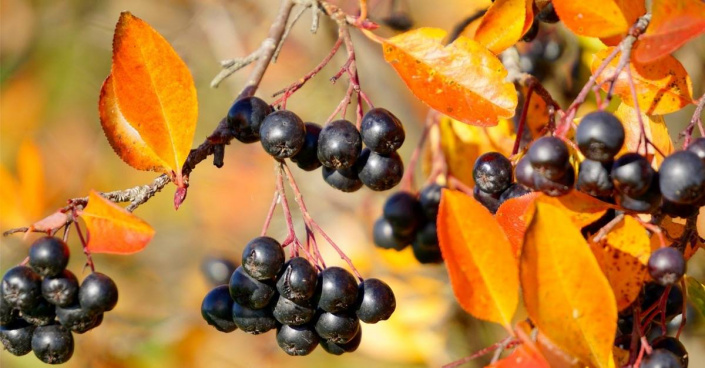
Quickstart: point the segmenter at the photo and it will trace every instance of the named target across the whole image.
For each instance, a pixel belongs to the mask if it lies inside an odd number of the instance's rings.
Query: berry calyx
[[[65,270],[61,273],[52,277],[45,277],[41,284],[42,296],[49,302],[57,306],[66,307],[73,304],[77,301],[79,286],[78,280],[74,274],[68,270]]]
[[[611,196],[614,190],[614,186],[610,174],[611,163],[605,163],[588,159],[586,159],[580,163],[577,182],[576,185],[576,189],[595,197],[607,197]]]
[[[274,279],[280,271],[283,266],[285,258],[284,252],[278,241],[269,237],[258,237],[248,242],[242,253],[242,267],[247,274],[258,280],[263,280]]]
[[[71,332],[63,326],[57,324],[37,327],[32,335],[31,346],[34,353],[42,362],[49,364],[60,364],[66,362],[72,357],[74,350],[74,341]]]
[[[259,131],[261,144],[266,152],[277,159],[282,159],[289,158],[297,154],[303,146],[305,139],[305,126],[302,120],[293,112],[286,110],[282,110],[271,113],[267,116],[262,123]]]
[[[649,273],[654,280],[661,285],[665,286],[675,284],[685,274],[686,268],[686,263],[682,253],[675,248],[667,247],[663,247],[653,252],[650,257],[648,263],[648,267]]]
[[[290,300],[282,296],[279,296],[275,304],[272,312],[275,319],[282,324],[296,326],[305,324],[311,321],[315,314],[316,310],[306,301],[298,303]]]
[[[312,327],[307,325],[301,326],[292,326],[284,324],[278,328],[276,338],[278,344],[283,351],[292,356],[304,356],[310,354],[318,346],[320,338]]]
[[[54,276],[62,272],[68,264],[69,258],[69,248],[61,239],[47,236],[37,239],[31,246],[29,252],[29,264],[31,268],[41,276]]]
[[[500,153],[496,152],[489,152],[480,156],[475,162],[473,170],[473,178],[477,187],[485,193],[494,194],[502,193],[512,182],[512,164],[507,158]]]
[[[31,268],[24,266],[16,266],[7,271],[3,277],[2,282],[2,291],[4,298],[12,308],[23,310],[27,310],[32,308],[39,303],[41,296],[41,279],[39,275],[34,272]]]
[[[252,143],[257,142],[260,138],[260,130],[261,124],[267,115],[272,114],[272,108],[263,100],[257,97],[246,97],[236,101],[229,110],[227,116],[227,125],[231,133],[235,138],[244,143]]]
[[[575,180],[575,172],[573,167],[568,165],[563,176],[554,180],[547,178],[545,175],[538,171],[534,171],[534,184],[533,188],[553,197],[556,197],[568,194],[572,190]]]
[[[389,154],[399,149],[402,145],[405,139],[405,134],[403,126],[398,118],[386,109],[380,108],[375,108],[368,111],[364,116],[361,122],[361,134],[363,142],[368,148],[374,152],[382,154]]]
[[[336,120],[323,127],[318,140],[318,149],[317,153],[318,159],[324,166],[334,169],[343,169],[352,167],[360,155],[362,147],[362,140],[356,126],[348,120]]]
[[[622,147],[625,139],[625,132],[622,124],[617,117],[610,113],[605,111],[596,111],[588,114],[583,117],[578,126],[576,132],[576,141],[580,150],[586,158],[596,161],[603,162],[608,162],[612,160]]]

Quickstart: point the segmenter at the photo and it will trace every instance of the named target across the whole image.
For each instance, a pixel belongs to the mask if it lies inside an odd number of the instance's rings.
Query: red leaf
[[[671,53],[692,39],[705,32],[705,3],[701,0],[653,0],[651,13],[653,14],[650,24],[645,33],[640,37],[640,41],[636,44],[634,53],[636,60],[642,63],[652,62]]]
[[[503,230],[511,244],[513,253],[518,259],[520,255],[526,229],[532,221],[535,209],[534,204],[535,199],[540,196],[540,193],[536,192],[519,197],[510,199],[506,201],[500,206],[495,215],[497,221]]]

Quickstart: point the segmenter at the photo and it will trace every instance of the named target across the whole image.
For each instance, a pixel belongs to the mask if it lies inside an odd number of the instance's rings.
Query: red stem
[[[529,84],[525,98],[517,130],[517,134],[515,140],[511,155],[513,156],[518,153],[519,147],[521,142],[530,104],[530,100],[534,90],[534,84]]]
[[[95,268],[91,253],[90,252],[87,247],[87,243],[83,235],[79,225],[75,220],[74,224],[81,243],[82,245],[83,251],[87,259],[87,264],[91,269],[92,272],[95,272]]]

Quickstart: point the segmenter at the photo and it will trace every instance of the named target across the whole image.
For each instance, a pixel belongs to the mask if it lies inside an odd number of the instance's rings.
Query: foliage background
[[[200,302],[209,288],[198,267],[207,256],[223,256],[237,261],[246,242],[259,234],[274,188],[272,162],[257,144],[245,145],[235,142],[226,149],[225,166],[219,170],[205,162],[192,175],[189,196],[179,212],[172,211],[173,185],[135,212],[155,227],[157,235],[145,251],[133,256],[95,255],[96,268],[114,278],[120,290],[120,302],[98,329],[76,337],[76,352],[68,367],[319,367],[407,367],[440,366],[499,340],[502,330],[469,318],[455,303],[443,266],[419,266],[409,251],[388,253],[375,250],[369,235],[372,222],[379,214],[385,195],[363,190],[353,194],[342,194],[325,185],[318,172],[294,171],[312,214],[352,258],[364,276],[387,280],[397,293],[398,310],[389,322],[364,326],[363,342],[358,352],[335,358],[318,349],[309,357],[291,358],[279,350],[272,332],[257,337],[238,332],[224,335],[205,325],[200,316]],[[0,229],[26,225],[63,206],[67,198],[85,196],[91,188],[103,191],[122,189],[150,182],[157,174],[134,171],[113,153],[101,130],[97,114],[98,91],[110,68],[112,33],[120,11],[129,10],[163,34],[191,68],[198,92],[200,114],[195,144],[199,144],[224,115],[245,80],[249,68],[230,77],[218,90],[209,88],[210,79],[219,71],[219,60],[243,56],[260,46],[280,3],[276,0],[204,0],[108,1],[66,0],[48,1],[0,0]],[[354,34],[362,86],[377,106],[384,106],[399,116],[407,127],[407,142],[400,153],[407,160],[419,135],[426,108],[414,98],[382,58],[380,47]],[[309,34],[310,14],[306,14],[290,36],[277,63],[271,66],[257,95],[266,99],[310,70],[327,54],[337,35],[334,25],[324,17],[317,35]],[[288,105],[306,121],[323,122],[346,91],[344,81],[332,86],[327,80],[345,60],[342,52],[324,71],[290,99]],[[463,17],[489,5],[489,1],[468,0],[423,1],[411,0],[401,3],[418,25],[449,29]],[[676,53],[692,77],[696,97],[704,93],[705,43],[702,37]],[[0,239],[0,270],[4,271],[24,259],[30,240],[13,237]],[[705,361],[703,316],[692,315],[697,319],[686,330],[684,342],[691,355],[691,364]],[[3,367],[37,367],[40,363],[33,357],[16,358],[2,351],[0,361]],[[666,118],[673,137],[685,125],[693,110],[691,106]],[[85,275],[78,239],[73,233],[69,242],[74,256],[69,267],[82,279]],[[703,282],[704,251],[691,261],[689,273]],[[389,1],[371,1],[372,20],[379,20],[388,12]],[[280,216],[276,216],[269,234],[282,240],[287,232]],[[331,248],[323,247],[328,264],[343,265]],[[351,11],[355,8],[355,1],[339,1]],[[549,87],[561,87],[558,79],[547,82]],[[394,33],[383,27],[379,33],[387,37]]]

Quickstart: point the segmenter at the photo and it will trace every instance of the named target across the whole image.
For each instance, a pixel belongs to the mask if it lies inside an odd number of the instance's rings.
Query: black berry
[[[317,153],[318,159],[324,166],[334,169],[343,169],[352,167],[360,155],[362,147],[362,141],[359,132],[354,124],[346,120],[336,120],[324,126],[319,136]]]
[[[547,23],[556,23],[560,21],[560,20],[553,6],[552,2],[550,2],[542,8],[537,15],[537,19],[542,22]]]
[[[242,255],[242,267],[249,275],[258,280],[274,279],[280,271],[284,263],[285,257],[284,252],[279,242],[272,238],[268,237],[257,237],[249,242],[244,249]]]
[[[322,165],[317,156],[319,136],[322,129],[320,125],[313,123],[306,123],[305,125],[306,133],[303,145],[300,151],[295,156],[291,157],[291,161],[296,163],[299,168],[306,171],[312,171],[318,168]]]
[[[68,270],[64,270],[58,275],[51,277],[45,277],[41,284],[42,296],[49,302],[57,306],[65,307],[73,304],[77,301],[79,286],[78,280],[72,272]]]
[[[23,321],[17,321],[11,325],[0,327],[0,341],[7,351],[16,356],[22,356],[28,354],[32,349],[31,342],[33,333],[36,327]]]
[[[482,191],[478,186],[473,188],[473,195],[476,200],[486,208],[494,215],[498,209],[500,204],[499,199],[502,193],[493,194]]]
[[[310,354],[318,346],[320,338],[312,327],[308,325],[298,326],[282,325],[277,330],[276,340],[278,344],[283,351],[292,356],[304,356]]]
[[[341,355],[344,353],[350,353],[356,351],[360,344],[362,336],[362,328],[360,328],[355,336],[349,342],[342,344],[336,343],[330,340],[320,340],[321,347],[330,354],[335,355]]]
[[[382,108],[375,108],[368,111],[363,118],[361,124],[361,134],[364,144],[372,151],[382,154],[389,154],[399,149],[402,145],[405,139],[405,134],[403,126],[397,117],[387,110]]]
[[[400,156],[396,151],[389,154],[380,154],[375,152],[371,152],[368,148],[365,148],[360,155],[358,176],[361,182],[369,188],[375,191],[383,191],[391,189],[401,181],[404,171],[404,166]]]
[[[552,197],[556,197],[568,194],[571,191],[575,181],[575,172],[573,167],[569,165],[566,169],[565,175],[555,180],[549,179],[539,171],[534,171],[534,188]]]
[[[629,211],[640,213],[653,213],[659,208],[662,198],[659,188],[659,173],[654,173],[651,179],[651,183],[648,187],[646,193],[643,194],[635,198],[622,193],[618,193],[615,198],[617,203],[623,208]]]
[[[656,282],[664,286],[671,285],[680,280],[681,277],[685,274],[686,268],[686,263],[684,259],[683,254],[674,248],[668,247],[663,247],[653,252],[650,257],[648,263],[648,269],[651,276]]]
[[[664,159],[659,170],[659,180],[660,190],[664,198],[675,203],[688,204],[693,204],[700,200],[705,194],[705,162],[699,158],[696,154],[690,151],[680,151],[672,154]]]
[[[228,111],[227,120],[227,124],[233,136],[240,141],[244,143],[254,143],[260,139],[260,127],[265,117],[272,112],[272,108],[263,100],[257,97],[248,97],[237,100]]]
[[[423,220],[423,216],[420,203],[414,195],[408,192],[400,191],[390,196],[385,203],[383,209],[384,218],[392,225],[395,233],[404,236],[414,233]]]
[[[80,305],[75,305],[68,307],[56,307],[56,314],[62,326],[76,333],[84,333],[98,326],[99,322],[99,318],[103,314],[85,310]]]
[[[251,309],[260,309],[266,307],[270,302],[275,294],[275,288],[271,280],[260,281],[252,277],[245,272],[242,267],[238,267],[231,277],[229,284],[230,295],[235,302]]]
[[[625,135],[624,127],[617,117],[610,113],[605,111],[595,111],[584,116],[577,128],[576,133],[576,141],[580,150],[587,159],[602,162],[607,162],[611,161],[623,146]]]
[[[371,278],[363,281],[359,286],[358,297],[359,299],[356,314],[361,321],[367,323],[376,323],[382,320],[387,320],[392,314],[396,308],[396,300],[392,289],[386,283],[377,279]]]
[[[426,218],[435,222],[436,217],[437,219],[442,192],[442,187],[435,183],[422,187],[419,193],[419,202]]]
[[[692,141],[689,145],[687,149],[687,150],[696,154],[701,160],[705,162],[705,137],[701,137]]]
[[[41,326],[36,328],[33,334],[31,342],[32,349],[37,357],[43,362],[49,364],[60,364],[69,360],[73,354],[74,348],[74,341],[71,332],[67,329],[60,325],[49,325],[47,326]]]
[[[532,166],[546,178],[550,180],[556,180],[564,176],[569,166],[569,162],[570,154],[567,146],[561,139],[550,136],[537,139],[529,148],[527,156]]]
[[[358,171],[356,167],[347,168],[338,170],[330,168],[324,166],[322,169],[322,175],[325,182],[334,188],[344,192],[354,192],[361,188],[363,184],[358,175]]]
[[[224,332],[231,332],[237,329],[232,316],[233,301],[230,295],[228,285],[220,285],[211,290],[203,299],[201,307],[201,314],[205,321],[219,331]]]
[[[632,198],[636,198],[644,194],[648,189],[655,172],[646,158],[636,153],[627,153],[618,158],[614,163],[611,170],[611,176],[616,189],[622,193]]]
[[[612,195],[614,188],[614,186],[610,176],[611,163],[605,163],[588,159],[586,159],[580,163],[577,182],[576,185],[576,189],[580,191],[596,197],[608,197]]]
[[[683,368],[687,368],[689,360],[688,356],[688,352],[684,346],[677,338],[668,336],[661,336],[651,341],[651,347],[654,349],[663,349],[669,351],[675,355],[675,356],[680,358],[680,362]]]
[[[521,40],[525,42],[530,42],[534,40],[538,34],[539,32],[539,22],[535,20],[534,20],[531,26],[523,36]]]
[[[319,336],[323,339],[329,340],[334,343],[343,344],[352,340],[355,336],[360,328],[359,320],[354,314],[346,312],[338,313],[333,313],[325,312],[319,315],[315,324],[315,329]]]
[[[278,278],[276,284],[276,288],[280,295],[290,300],[299,302],[308,300],[315,294],[318,277],[318,273],[314,266],[307,260],[301,257],[293,257],[284,266],[281,273]]]
[[[201,271],[211,285],[216,286],[226,284],[228,284],[231,276],[237,267],[236,263],[226,258],[214,257],[206,257],[201,264]]]
[[[328,312],[335,313],[344,311],[355,305],[357,300],[358,286],[356,279],[350,272],[342,268],[333,266],[335,267],[329,267],[321,271],[319,283],[320,285],[320,295],[318,295],[318,307]]]
[[[297,154],[303,146],[305,139],[306,132],[304,123],[297,115],[290,111],[286,110],[281,110],[272,113],[267,116],[262,123],[259,131],[261,144],[266,152],[275,158],[280,159],[289,158]]]
[[[31,268],[41,276],[55,276],[64,270],[69,260],[69,248],[63,241],[58,238],[52,237],[43,237],[36,240],[31,246],[29,252],[29,264]]]
[[[667,322],[683,312],[683,292],[677,285],[673,285],[670,290],[666,298],[666,306],[665,311]],[[654,306],[655,303],[659,303],[665,291],[666,287],[665,287],[654,282],[648,282],[643,289],[643,297],[641,307],[642,310],[647,310]],[[657,323],[661,320],[659,318],[653,321]]]
[[[517,182],[529,188],[534,188],[534,180],[533,176],[535,171],[528,158],[528,156],[523,156],[517,163],[515,170],[515,177]]]
[[[432,222],[428,222],[419,229],[412,244],[412,249],[415,257],[420,263],[424,264],[441,263],[443,259],[438,243],[437,229],[436,224]]]
[[[512,164],[507,158],[500,153],[496,152],[490,152],[482,155],[475,161],[473,171],[473,178],[477,187],[485,193],[494,194],[502,193],[512,182]]]
[[[105,311],[109,311],[113,309],[117,303],[118,299],[118,290],[116,285],[111,278],[102,273],[94,272],[85,278],[79,288],[78,298],[80,306],[87,311],[95,313],[101,313]]]
[[[530,193],[533,191],[531,189],[523,185],[518,183],[514,183],[508,187],[505,191],[503,191],[499,198],[499,205],[510,199],[517,198]]]
[[[32,269],[26,266],[16,266],[7,271],[3,277],[2,282],[2,291],[4,298],[12,308],[23,310],[28,310],[35,306],[41,300],[41,279],[39,275],[35,273]]]
[[[645,357],[639,366],[642,368],[683,368],[679,358],[671,352],[667,350],[663,349],[656,349],[652,351],[651,355]]]
[[[245,332],[256,335],[259,334],[264,333],[275,328],[276,326],[276,321],[272,315],[270,308],[256,309],[251,309],[243,306],[237,303],[233,303],[232,314],[232,318],[238,328]]]
[[[373,229],[373,240],[376,246],[385,249],[390,249],[401,250],[410,244],[413,239],[412,237],[403,237],[396,235],[390,223],[384,217],[380,217],[375,222]]]
[[[311,321],[315,314],[315,310],[308,301],[300,302],[301,305],[282,296],[279,296],[273,309],[273,316],[279,323],[287,325],[302,325]]]
[[[0,287],[0,326],[6,326],[14,322],[18,317],[18,312],[10,303],[5,300],[2,290],[2,287]]]
[[[26,321],[36,326],[47,325],[51,323],[55,320],[56,315],[55,310],[55,306],[43,299],[41,299],[35,306],[31,308],[20,312],[20,316]]]

